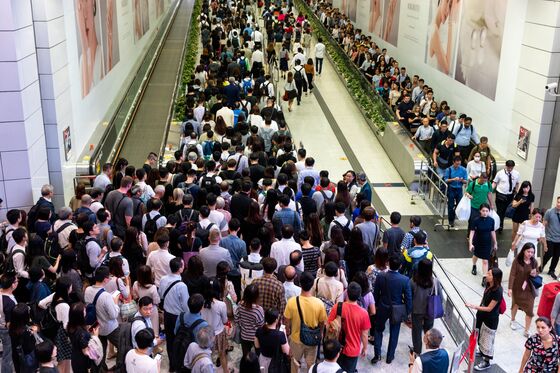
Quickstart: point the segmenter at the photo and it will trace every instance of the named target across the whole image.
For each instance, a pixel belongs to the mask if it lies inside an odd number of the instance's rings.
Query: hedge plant
[[[300,0],[295,0],[295,4],[298,10],[301,14],[306,15],[316,37],[321,37],[325,43],[326,49],[336,69],[346,82],[347,87],[349,92],[365,114],[377,128],[380,132],[385,130],[386,122],[395,120],[394,115],[390,110],[387,105],[377,93],[373,91],[371,85],[344,51],[332,37],[328,31],[304,1]]]

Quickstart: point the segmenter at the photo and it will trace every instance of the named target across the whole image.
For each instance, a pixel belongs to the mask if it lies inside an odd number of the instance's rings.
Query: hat
[[[366,181],[366,174],[363,172],[361,172],[357,174],[357,179],[362,181]]]

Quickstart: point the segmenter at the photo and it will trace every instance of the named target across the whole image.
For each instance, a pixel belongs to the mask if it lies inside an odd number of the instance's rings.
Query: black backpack
[[[161,215],[159,214],[152,218],[148,212],[146,215],[147,220],[144,226],[144,233],[146,234],[148,242],[152,242],[156,233],[158,229],[157,223],[158,219],[160,219]]]
[[[206,320],[202,319],[199,319],[189,326],[184,323],[184,317],[185,313],[183,311],[179,316],[179,327],[175,337],[173,348],[173,354],[175,362],[179,366],[169,367],[177,371],[182,371],[183,364],[184,358],[186,354],[188,348],[191,343],[196,341],[194,333],[194,329],[203,322]]]
[[[55,307],[56,305],[51,304],[43,313],[42,311],[42,316],[39,321],[40,330],[42,335],[54,342],[58,329],[62,327],[62,323],[57,319]]]
[[[211,223],[205,228],[203,228],[198,222],[195,234],[195,236],[199,238],[202,242],[202,247],[207,247],[209,244],[209,236],[210,230],[214,224],[215,223]]]
[[[34,206],[32,206],[27,215],[27,224],[28,230],[31,234],[35,232],[35,223],[37,220],[38,210],[39,210],[41,206],[38,201]]]
[[[201,188],[205,188],[208,191],[210,191],[212,187],[212,186],[216,184],[216,176],[214,175],[212,176],[204,175],[201,180]]]
[[[13,256],[18,253],[21,253],[25,255],[24,251],[20,249],[13,249],[11,253],[10,253],[5,261],[4,266],[4,268],[0,268],[1,272],[7,274],[15,276],[16,275],[16,271],[13,260]]]
[[[347,224],[343,226],[341,223],[336,220],[333,220],[334,223],[339,226],[342,230],[343,236],[346,242],[348,242],[350,238],[351,231],[349,227],[350,225],[350,219],[348,219]]]
[[[16,229],[11,228],[13,229],[9,229],[5,230],[0,238],[0,252],[5,253],[7,252],[8,244],[8,233],[12,232]]]
[[[148,327],[146,320],[141,316],[136,316],[128,322],[121,324],[119,330],[117,357],[116,364],[117,362],[117,367],[124,367],[126,355],[129,351],[133,349],[132,330],[132,326],[135,321],[143,321],[147,329],[152,330],[153,334],[153,329]]]
[[[82,275],[88,274],[92,274],[95,269],[90,266],[89,258],[87,252],[87,247],[86,249],[88,243],[94,241],[98,242],[96,239],[91,237],[86,239],[85,237],[80,239],[76,242],[76,246],[75,251],[77,255],[77,259],[78,269],[81,271]]]
[[[55,231],[53,227],[46,237],[44,244],[44,252],[47,258],[51,264],[55,263],[58,256],[61,254],[62,250],[59,243],[59,235],[63,230],[72,225],[72,223],[68,222],[61,226]]]
[[[294,80],[298,83],[304,82],[303,81],[303,77],[302,72],[303,68],[299,69],[294,69],[295,71],[294,76]]]

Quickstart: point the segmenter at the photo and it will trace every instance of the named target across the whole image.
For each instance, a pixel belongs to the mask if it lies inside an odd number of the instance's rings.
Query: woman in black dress
[[[67,329],[72,347],[71,362],[73,373],[87,373],[94,365],[94,364],[90,357],[84,353],[88,347],[91,336],[90,332],[87,329],[85,319],[85,305],[82,303],[75,303],[70,308]],[[99,326],[93,330],[94,336],[99,330]]]
[[[501,284],[503,273],[499,268],[495,267],[486,272],[486,288],[480,305],[466,303],[467,307],[477,310],[476,317],[476,327],[479,331],[478,342],[479,350],[482,356],[481,362],[475,368],[475,370],[482,370],[487,369],[490,365],[490,361],[493,357],[494,347],[494,341],[498,326],[500,305],[503,298],[503,291]]]
[[[512,220],[513,224],[512,235],[512,240],[514,240],[519,228],[519,224],[522,224],[524,221],[529,220],[529,216],[532,209],[535,197],[532,191],[532,184],[528,181],[523,181],[520,187],[511,204],[514,209]]]
[[[476,265],[478,258],[482,259],[482,273],[486,273],[488,270],[488,260],[491,258],[493,250],[497,250],[497,245],[496,234],[494,230],[494,219],[489,216],[490,208],[486,202],[480,205],[480,216],[474,220],[469,235],[469,249],[473,254],[472,259],[473,265],[471,273],[474,275],[478,274]],[[485,287],[486,279],[487,278],[483,277],[482,286]]]

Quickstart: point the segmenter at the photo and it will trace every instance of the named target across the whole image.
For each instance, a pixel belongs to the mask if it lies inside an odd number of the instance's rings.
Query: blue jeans
[[[376,316],[375,339],[375,343],[374,348],[375,356],[380,356],[383,337],[383,333],[385,329],[385,325],[390,316],[390,310],[385,310],[380,307],[379,312]],[[397,347],[400,330],[401,323],[393,324],[389,323],[390,331],[389,343],[387,351],[387,359],[394,359],[396,347]]]
[[[317,74],[321,74],[323,65],[323,58],[315,58],[316,70]]]
[[[9,334],[8,329],[4,328],[0,328],[0,340],[2,344],[3,348],[1,367],[1,372],[11,372],[15,371],[12,359],[12,351],[11,340]]]
[[[339,357],[337,362],[344,371],[348,373],[354,373],[356,370],[358,360],[359,356],[353,357],[349,357],[341,353]]]
[[[456,216],[454,210],[456,206],[462,198],[463,194],[462,188],[458,188],[450,187],[448,189],[448,218],[449,224],[453,224]]]

